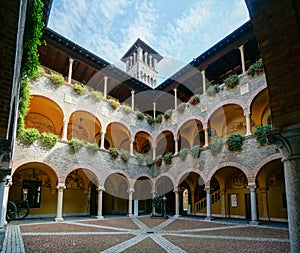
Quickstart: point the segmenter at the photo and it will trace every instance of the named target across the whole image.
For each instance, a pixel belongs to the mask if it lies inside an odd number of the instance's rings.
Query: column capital
[[[74,59],[73,58],[69,58],[69,62],[71,65],[74,61]]]
[[[204,191],[207,193],[209,193],[213,192],[213,188],[207,187],[205,189],[204,187]]]
[[[96,191],[100,192],[101,191],[105,191],[105,188],[102,186],[100,186],[96,188]]]
[[[178,187],[175,187],[173,190],[174,193],[178,193],[179,191]]]
[[[242,45],[238,47],[240,49],[238,50],[243,50],[244,49],[244,45]]]
[[[267,135],[268,142],[271,144],[275,144],[278,147],[283,158],[282,161],[288,161],[296,159],[300,159],[300,124],[292,126],[281,129],[275,129],[268,132]]]
[[[247,187],[249,189],[251,190],[249,191],[255,191],[255,190],[257,187],[255,183],[249,183]]]
[[[62,190],[66,189],[66,187],[64,183],[58,183],[57,187],[56,185],[57,190]]]
[[[104,76],[104,80],[108,80],[108,77],[106,76]]]
[[[134,188],[130,188],[126,191],[130,194],[131,193],[133,193],[135,192]]]
[[[135,91],[133,90],[131,90],[131,94],[134,95]]]
[[[103,134],[106,134],[106,131],[102,131],[99,133]]]

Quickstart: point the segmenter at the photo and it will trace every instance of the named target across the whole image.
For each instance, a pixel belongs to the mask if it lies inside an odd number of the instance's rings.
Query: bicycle
[[[8,201],[7,208],[6,217],[7,221],[16,220],[21,220],[26,218],[29,213],[30,209],[29,205],[27,201],[19,200],[21,201],[12,202],[14,201]]]

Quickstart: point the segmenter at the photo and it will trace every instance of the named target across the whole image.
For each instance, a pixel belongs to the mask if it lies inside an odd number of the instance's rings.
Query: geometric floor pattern
[[[61,223],[49,222],[30,223],[30,221],[18,224],[24,246],[25,252],[36,252],[40,253],[47,252],[101,252],[105,253],[128,252],[168,252],[172,253],[195,252],[223,253],[230,252],[245,252],[249,253],[266,252],[289,252],[289,241],[287,228],[283,227],[279,228],[264,226],[251,226],[247,224],[243,224],[213,221],[206,221],[202,219],[185,218],[153,219],[148,216],[142,216],[140,217],[134,217],[106,218],[102,220],[87,219],[77,220],[67,220]]]

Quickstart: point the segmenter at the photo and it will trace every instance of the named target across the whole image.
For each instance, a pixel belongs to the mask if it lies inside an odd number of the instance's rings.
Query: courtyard
[[[286,223],[264,223],[257,226],[251,226],[244,220],[218,219],[207,222],[204,218],[196,217],[182,217],[175,219],[151,218],[150,216],[128,217],[118,217],[110,216],[100,220],[89,218],[67,218],[64,222],[58,223],[44,219],[29,219],[22,221],[13,221],[8,224],[2,250],[3,253],[16,252],[44,253],[57,252],[141,252],[207,252],[212,253],[225,252],[265,252],[289,252],[289,239],[287,225]]]

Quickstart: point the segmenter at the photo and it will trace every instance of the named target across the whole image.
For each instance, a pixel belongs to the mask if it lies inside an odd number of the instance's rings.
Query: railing
[[[194,209],[196,213],[203,213],[207,208],[207,200],[205,196],[204,198],[203,198],[195,203],[195,209]],[[215,192],[211,193],[211,204],[212,206],[218,203],[220,203],[221,199],[220,195],[221,193],[221,191],[219,190],[217,191],[213,191]]]

